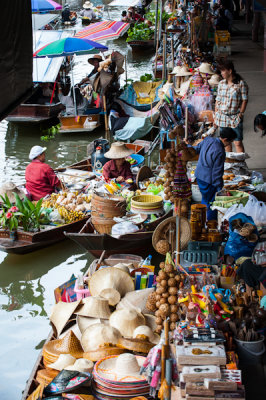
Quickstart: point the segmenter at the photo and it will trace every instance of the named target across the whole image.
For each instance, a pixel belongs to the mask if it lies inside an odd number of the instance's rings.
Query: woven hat
[[[50,364],[49,363],[49,368],[51,368],[60,371],[66,368],[66,367],[74,364],[76,360],[77,359],[69,354],[60,354],[58,358],[54,363]]]
[[[36,380],[39,384],[44,384],[42,385],[46,386],[57,376],[59,372],[57,370],[53,370],[48,368],[44,368],[37,371]]]
[[[175,93],[180,96],[182,97],[186,94],[189,89],[190,84],[191,80],[191,77],[190,79],[184,82],[180,85],[180,88],[176,89],[175,88]]]
[[[92,296],[98,296],[104,289],[108,289],[112,288],[119,292],[122,298],[127,292],[134,291],[134,283],[130,275],[126,272],[118,268],[108,267],[99,270],[95,272],[92,276],[89,281],[89,289]]]
[[[106,358],[104,357],[116,356],[118,355],[126,352],[126,349],[120,348],[116,346],[104,346],[106,347],[101,347],[97,349],[91,351],[85,352],[84,353],[83,357],[91,361],[95,361],[93,362]]]
[[[211,75],[215,74],[211,67],[211,64],[207,63],[208,62],[204,62],[197,68],[196,68],[200,73],[205,74]]]
[[[29,154],[29,159],[32,160],[34,159],[46,151],[47,148],[45,147],[40,146],[36,145],[32,147]]]
[[[86,317],[79,315],[77,315],[77,324],[81,333],[82,334],[85,330],[86,329],[90,326],[99,323],[104,323],[107,321],[108,323],[108,320],[98,318],[94,318]]]
[[[181,66],[175,66],[173,70],[171,70],[173,71],[168,74],[172,75],[175,75],[180,72]],[[178,76],[180,76],[179,74]]]
[[[175,74],[175,76],[179,76],[183,77],[184,76],[188,76],[193,75],[193,73],[189,71],[187,67],[186,66],[182,66],[179,71]]]
[[[52,312],[50,317],[50,321],[56,332],[57,338],[60,335],[64,328],[67,324],[71,316],[77,308],[79,305],[81,300],[78,301],[69,303],[68,303],[60,301],[55,305],[53,307]]]
[[[140,369],[144,363],[145,357],[140,357],[129,353],[125,353],[118,356],[108,357],[95,364],[94,373],[102,379],[107,382],[116,381],[121,381],[123,377],[123,382],[142,381],[146,381],[145,377],[140,375]]]
[[[153,292],[153,288],[147,288],[145,289],[139,290],[135,290],[127,293],[121,300],[117,305],[116,308],[117,310],[128,309],[135,309],[138,313],[143,313],[147,312],[146,305],[149,294]]]
[[[45,344],[43,348],[43,358],[45,366],[49,365],[57,360],[60,354],[69,354],[76,358],[83,358],[83,351],[81,345],[79,341],[72,331],[70,331],[61,339],[52,340]]]
[[[109,151],[104,154],[105,157],[111,159],[117,159],[124,158],[134,153],[135,152],[131,149],[127,148],[125,144],[122,142],[115,142],[111,144],[111,147]]]
[[[100,293],[100,297],[102,297],[107,300],[109,305],[112,306],[114,306],[119,303],[119,302],[121,298],[120,294],[116,289],[112,288],[105,288],[107,289],[103,289]]]
[[[94,365],[95,364],[91,361],[84,358],[79,358],[81,359],[76,360],[74,364],[70,365],[65,368],[66,370],[77,371],[81,372],[92,373]]]
[[[87,317],[99,318],[108,319],[110,315],[110,311],[109,307],[108,302],[107,300],[98,296],[91,296],[84,299],[83,300],[83,304],[81,307],[75,314]]]
[[[116,345],[118,341],[122,334],[114,327],[102,324],[98,323],[100,324],[95,324],[90,326],[84,331],[82,335],[81,342],[83,348],[85,352],[95,350],[101,347],[112,346]]]
[[[90,1],[85,1],[84,5],[83,3],[83,8],[86,9],[90,9],[94,6],[93,5]]]
[[[208,84],[213,87],[215,86],[219,86],[218,85],[221,79],[219,75],[217,74],[213,74],[209,80],[208,79]]]
[[[102,62],[103,60],[101,56],[99,55],[94,55],[94,56],[88,59],[88,64],[89,62],[92,66],[93,65],[93,61],[98,60],[96,61]]]
[[[172,240],[171,246],[173,251],[175,249],[176,241],[176,217],[175,216],[166,219],[159,224],[153,233],[152,240],[152,244],[154,248],[158,253],[166,255],[166,252],[161,249],[157,247],[157,243],[162,240],[169,242],[169,240]],[[180,217],[180,230],[181,234],[180,243],[181,250],[183,250],[191,239],[191,229],[189,221],[185,217]]]
[[[117,310],[112,313],[109,319],[109,325],[119,330],[122,336],[127,337],[132,337],[134,331],[137,327],[141,325],[145,325],[145,317],[135,309],[119,309],[121,310]]]
[[[16,193],[22,200],[25,196],[25,193],[17,187],[14,183],[10,181],[11,182],[5,182],[0,188],[0,195],[4,197],[6,193],[11,203],[13,203],[16,201],[15,197],[13,193]],[[2,201],[0,198],[0,202]]]
[[[147,340],[154,344],[158,344],[160,340],[160,336],[157,334],[153,333],[153,331],[146,325],[141,325],[136,328],[133,333],[133,338]]]
[[[132,263],[119,263],[117,264],[112,267],[117,268],[118,268],[128,273],[130,273],[130,269],[134,269],[134,264]]]
[[[156,319],[155,315],[149,314],[144,314],[146,325],[154,332],[157,328]]]

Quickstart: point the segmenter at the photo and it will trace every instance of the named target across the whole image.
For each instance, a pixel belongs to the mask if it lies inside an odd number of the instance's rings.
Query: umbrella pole
[[[76,97],[75,93],[74,80],[73,68],[72,64],[72,60],[70,61],[71,71],[72,82],[73,88],[73,98],[74,102],[75,114],[75,118],[77,115],[77,108]]]
[[[107,96],[103,95],[103,104],[104,112],[105,128],[105,139],[109,140],[109,132],[108,121],[107,110],[106,97]]]

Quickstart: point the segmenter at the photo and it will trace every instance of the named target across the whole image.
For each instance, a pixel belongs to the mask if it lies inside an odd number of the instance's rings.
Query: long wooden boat
[[[18,231],[18,240],[12,241],[9,236],[9,232],[4,230],[0,230],[0,250],[7,253],[18,254],[26,254],[32,252],[59,242],[65,240],[66,236],[65,237],[64,232],[75,232],[80,229],[88,219],[90,217],[86,217],[81,220],[72,223],[46,229],[39,232],[30,232]]]
[[[15,110],[10,113],[6,119],[11,122],[20,123],[32,123],[36,124],[41,122],[46,121],[58,116],[59,113],[65,108],[62,103],[50,104],[29,104],[23,103],[18,106]]]
[[[92,23],[100,22],[102,21],[102,17],[94,19],[87,18],[85,17],[81,17],[82,25],[90,25]]]
[[[65,232],[66,237],[74,241],[95,257],[99,257],[105,249],[106,256],[119,253],[126,253],[124,254],[133,253],[139,255],[143,255],[147,254],[147,250],[152,248],[152,234],[157,225],[172,214],[172,210],[170,212],[159,218],[155,221],[147,225],[147,231],[122,235],[118,238],[115,238],[108,234],[102,234],[96,233],[93,226],[89,220],[80,232]]]
[[[149,49],[153,49],[154,47],[154,39],[150,39],[152,40],[134,40],[127,42],[129,44],[133,51],[144,51]]]
[[[99,112],[93,114],[77,116],[72,115],[60,116],[59,117],[61,125],[59,132],[61,133],[65,133],[90,132],[101,126],[101,116]],[[84,126],[85,123],[85,128]]]

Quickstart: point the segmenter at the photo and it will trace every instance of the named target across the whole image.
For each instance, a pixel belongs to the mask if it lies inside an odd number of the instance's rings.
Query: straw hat
[[[119,302],[121,298],[120,294],[116,289],[110,288],[105,288],[107,289],[103,289],[100,293],[100,297],[102,297],[107,300],[108,300],[108,304],[111,306],[114,306],[119,303]]]
[[[117,264],[112,267],[117,268],[118,268],[128,273],[128,274],[130,273],[130,269],[134,269],[134,264],[132,263],[119,263]]]
[[[211,64],[207,63],[208,62],[204,62],[197,68],[196,69],[202,74],[206,74],[211,75],[215,74],[211,67]]]
[[[181,66],[175,66],[173,70],[171,70],[173,71],[168,74],[172,75],[175,75],[179,73],[181,69]]]
[[[98,318],[94,318],[86,317],[79,315],[77,315],[77,324],[81,333],[82,334],[89,326],[100,323],[104,323],[108,324],[108,320]]]
[[[110,315],[109,322],[110,326],[111,326],[119,330],[123,337],[132,337],[135,329],[136,328],[141,325],[145,325],[145,317],[135,309],[120,309],[122,310],[117,310]]]
[[[17,187],[14,183],[10,181],[11,182],[5,182],[0,188],[0,195],[4,197],[6,193],[11,203],[15,203],[16,200],[14,194],[12,193],[16,193],[22,200],[25,196],[25,193]],[[2,201],[1,199],[0,202]]]
[[[140,290],[135,290],[127,293],[118,304],[116,307],[117,310],[128,309],[135,309],[135,310],[140,313],[144,312],[143,313],[147,312],[146,305],[149,294],[153,292],[154,288],[148,288]]]
[[[89,351],[84,353],[83,357],[91,361],[95,362],[99,360],[103,359],[106,357],[115,356],[125,353],[127,350],[123,348],[120,348],[116,346],[104,346],[106,347],[101,347],[95,350]]]
[[[147,340],[154,344],[158,344],[160,340],[160,336],[157,334],[153,333],[153,331],[146,325],[141,325],[136,328],[133,333],[133,338]]]
[[[146,325],[154,332],[157,328],[156,319],[155,315],[149,314],[144,314]]]
[[[213,87],[215,86],[219,86],[218,85],[221,79],[219,75],[217,74],[213,74],[209,80],[208,79],[208,84]]]
[[[99,318],[108,319],[110,315],[110,311],[109,307],[108,302],[106,299],[96,296],[91,296],[84,299],[83,300],[83,304],[81,307],[75,314],[87,317]]]
[[[169,230],[173,230],[173,234],[174,244],[171,244],[174,248],[176,240],[175,230],[177,229],[176,224],[176,217],[169,217],[158,225],[153,233],[152,240],[152,244],[155,250],[161,254],[166,254],[164,251],[157,248],[157,243],[161,240],[168,240],[169,234]],[[183,250],[191,239],[191,229],[189,221],[185,217],[180,217],[180,234],[181,232],[180,241],[180,249]]]
[[[146,378],[140,375],[140,369],[144,363],[145,357],[140,357],[129,353],[125,353],[118,356],[108,357],[96,363],[94,370],[95,375],[102,379],[106,382],[117,381],[121,381],[123,378],[123,382],[141,381],[145,382]]]
[[[134,283],[130,275],[126,272],[118,268],[108,267],[99,270],[95,272],[92,276],[89,281],[89,289],[92,296],[97,296],[105,289],[110,289],[110,288],[114,289],[120,293],[122,298],[127,292],[134,291]],[[97,314],[96,317],[101,317]]]
[[[82,334],[81,343],[84,350],[86,352],[95,350],[101,347],[112,346],[116,345],[118,341],[121,336],[120,332],[116,328],[98,323],[100,324],[95,324],[88,327]]]
[[[182,97],[188,92],[191,80],[191,77],[190,79],[186,81],[181,84],[179,89],[175,89],[175,93],[180,96]]]
[[[94,55],[94,56],[88,59],[88,64],[89,62],[92,66],[93,65],[93,61],[96,60],[100,62],[104,61],[103,60],[103,58],[99,55]]]
[[[182,66],[179,71],[175,74],[175,76],[179,76],[183,77],[184,76],[188,76],[193,75],[193,73],[189,71],[187,67],[186,66]]]
[[[43,355],[44,365],[46,366],[56,361],[60,354],[69,354],[76,358],[83,358],[83,350],[79,341],[72,331],[70,331],[61,339],[52,340],[45,344],[43,348]]]
[[[94,363],[93,362],[89,360],[84,358],[79,358],[81,359],[76,360],[74,364],[70,365],[65,368],[66,370],[77,371],[81,372],[92,373],[94,365]]]
[[[83,3],[83,8],[86,9],[90,9],[94,6],[93,5],[90,1],[85,1],[84,5]]]
[[[40,384],[42,384],[45,386],[46,386],[57,376],[59,372],[57,370],[53,370],[48,368],[46,368],[38,370],[36,377],[36,381]]]
[[[50,368],[60,371],[64,369],[69,366],[74,364],[76,360],[77,359],[69,354],[60,354],[57,360],[53,363],[48,366]]]
[[[57,337],[60,337],[59,336],[68,322],[71,316],[79,305],[81,300],[80,299],[79,301],[68,303],[60,301],[55,305],[53,307],[52,312],[50,317],[50,321],[56,332]]]
[[[122,142],[115,142],[111,144],[111,147],[109,151],[104,154],[105,157],[111,159],[117,159],[124,158],[134,153],[135,152],[131,149],[127,148],[125,144]]]

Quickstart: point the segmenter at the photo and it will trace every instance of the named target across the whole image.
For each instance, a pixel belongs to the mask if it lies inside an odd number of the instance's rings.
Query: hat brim
[[[117,151],[111,148],[109,151],[104,154],[105,157],[111,159],[118,159],[127,157],[133,154],[134,152],[134,151],[129,149],[127,150],[121,150]]]
[[[93,65],[93,61],[95,61],[95,60],[99,62],[102,62],[103,61],[102,57],[97,58],[99,57],[91,57],[93,58],[89,58],[88,61],[89,64]]]
[[[146,378],[138,372],[127,373],[126,375],[121,371],[116,371],[116,361],[118,356],[112,356],[101,360],[97,362],[94,368],[94,373],[101,378],[108,382],[112,382],[120,380],[123,378],[123,382],[142,381],[146,382]],[[141,356],[136,356],[139,367],[141,368],[146,358]]]

